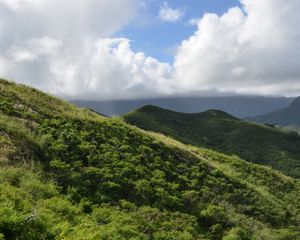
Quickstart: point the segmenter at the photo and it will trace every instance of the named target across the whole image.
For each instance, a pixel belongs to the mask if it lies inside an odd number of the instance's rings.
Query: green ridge
[[[271,169],[252,164],[235,157],[231,157],[208,150],[185,145],[163,136],[142,131],[119,120],[106,118],[88,110],[80,109],[28,87],[0,80],[0,239],[213,239],[242,239],[296,239],[299,234],[300,185],[299,181],[283,175]]]
[[[124,116],[125,121],[140,128],[151,131],[159,132],[176,139],[184,143],[212,149],[231,155],[236,155],[248,161],[264,165],[270,166],[275,169],[282,171],[284,174],[298,178],[300,177],[300,137],[297,133],[284,131],[271,126],[261,125],[242,120],[229,115],[223,111],[212,110],[201,113],[189,114],[170,111],[153,106],[146,106],[129,113]]]

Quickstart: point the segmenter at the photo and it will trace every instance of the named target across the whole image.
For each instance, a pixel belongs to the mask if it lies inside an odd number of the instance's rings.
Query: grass
[[[6,159],[0,166],[0,234],[6,239],[168,239],[264,239],[296,239],[299,234],[299,208],[300,198],[299,181],[266,167],[253,164],[234,156],[230,156],[207,149],[184,144],[163,135],[144,131],[125,123],[120,119],[109,119],[87,110],[74,108],[74,106],[27,87],[0,80],[0,130],[0,156]]]

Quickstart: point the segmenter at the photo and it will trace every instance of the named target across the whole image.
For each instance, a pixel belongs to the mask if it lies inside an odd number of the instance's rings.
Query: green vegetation
[[[87,110],[78,109],[71,105],[30,88],[0,80],[0,239],[149,239],[171,239],[244,240],[257,239],[296,240],[300,233],[300,182],[271,169],[246,162],[236,157],[231,157],[209,150],[185,145],[158,134],[149,133],[130,126],[117,119],[109,119]]]
[[[184,143],[200,147],[204,147],[212,149],[231,155],[236,155],[248,161],[269,166],[282,172],[287,175],[300,178],[300,137],[296,132],[284,131],[276,128],[270,125],[261,125],[245,121],[231,116],[221,111],[212,110],[205,112],[192,114],[180,113],[167,110],[152,106],[145,106],[124,116],[125,121],[129,123],[145,130],[157,132],[170,136]]]

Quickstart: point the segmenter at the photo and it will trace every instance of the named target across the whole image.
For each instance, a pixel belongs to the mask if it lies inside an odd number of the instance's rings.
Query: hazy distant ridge
[[[293,99],[292,98],[278,97],[258,97],[236,96],[229,97],[185,97],[164,98],[152,99],[130,100],[102,101],[84,101],[78,100],[70,101],[80,107],[87,107],[109,116],[116,115],[122,115],[135,109],[147,105],[153,105],[176,111],[189,113],[205,111],[211,109],[221,110],[237,117],[255,116],[279,109],[287,107]]]
[[[277,110],[266,114],[248,118],[246,119],[251,120],[260,123],[265,123],[284,126],[293,126],[300,127],[300,96],[293,101],[292,102],[288,107]]]

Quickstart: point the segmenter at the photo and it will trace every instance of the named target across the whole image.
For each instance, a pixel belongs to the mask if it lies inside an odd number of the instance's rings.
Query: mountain
[[[300,127],[300,97],[299,97],[295,99],[294,100],[287,108],[283,108],[266,114],[253,117],[247,117],[248,120],[254,121],[260,123],[265,123],[284,126],[293,126]]]
[[[0,239],[18,239],[22,240],[53,239],[81,240],[86,239],[130,239],[189,240],[196,239],[219,240],[239,239],[243,240],[258,239],[272,239],[276,240],[297,239],[300,233],[300,184],[299,180],[288,177],[272,169],[247,162],[237,157],[231,157],[211,150],[189,146],[162,135],[143,131],[125,123],[120,119],[110,119],[86,109],[79,109],[68,103],[52,97],[35,89],[0,80]]]
[[[300,136],[293,132],[286,132],[273,127],[249,122],[236,118],[224,112],[216,110],[211,110],[201,113],[188,114],[186,113],[180,113],[164,109],[154,106],[146,106],[129,113],[123,116],[125,121],[142,129],[161,133],[174,138],[184,143],[200,147],[205,147],[219,151],[224,153],[237,155],[244,159],[255,163],[269,166],[282,172],[287,175],[300,178]]]
[[[276,97],[228,96],[230,97],[181,97],[163,98],[151,99],[129,100],[103,101],[85,101],[75,100],[71,102],[80,107],[86,107],[102,113],[108,116],[118,115],[122,115],[135,109],[147,105],[153,105],[168,109],[175,111],[190,113],[205,111],[211,109],[216,109],[224,111],[241,118],[248,116],[254,116],[262,114],[282,108],[287,107],[293,99],[292,98]]]

